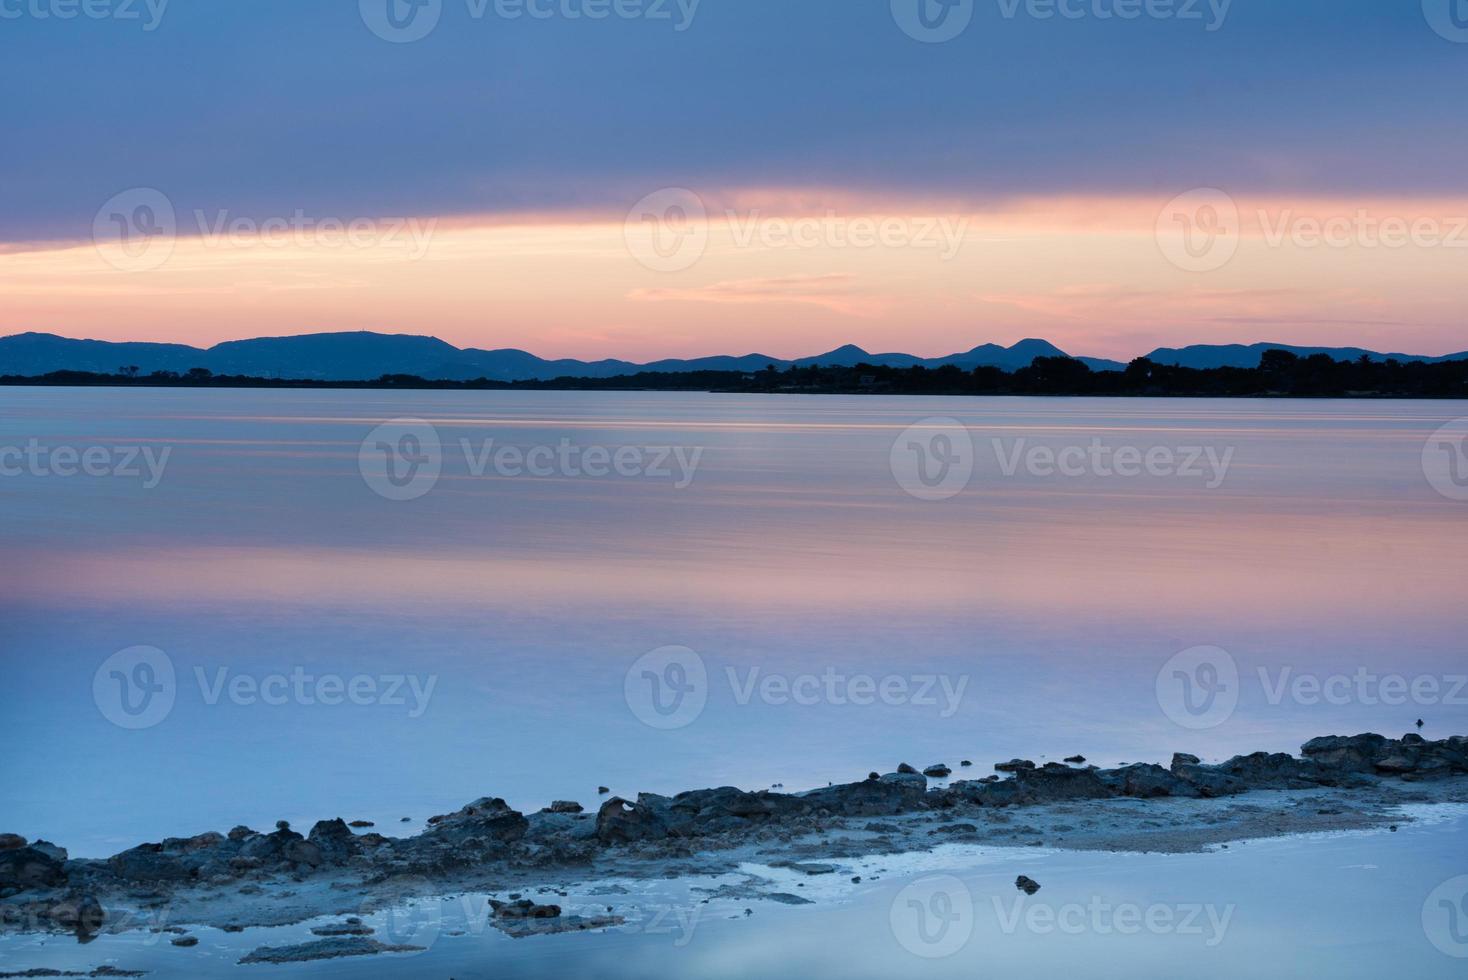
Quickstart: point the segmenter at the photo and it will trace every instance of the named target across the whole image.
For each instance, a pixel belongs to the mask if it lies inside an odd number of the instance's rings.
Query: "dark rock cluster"
[[[1260,752],[1209,765],[1192,755],[1176,753],[1168,767],[1138,763],[1111,769],[1015,760],[994,766],[1011,777],[959,781],[930,790],[927,777],[905,764],[896,772],[801,793],[751,792],[729,787],[688,791],[672,797],[643,793],[634,801],[609,797],[593,817],[574,802],[558,802],[529,818],[498,798],[483,797],[453,813],[432,817],[424,833],[401,839],[356,832],[341,819],[319,821],[304,837],[282,822],[269,834],[239,826],[223,835],[213,832],[140,845],[103,860],[70,860],[65,850],[49,843],[0,833],[0,927],[67,931],[86,938],[102,927],[106,914],[96,896],[149,892],[161,898],[177,887],[239,885],[285,875],[299,878],[334,869],[352,869],[372,883],[407,874],[431,878],[498,862],[517,867],[562,867],[588,863],[608,848],[686,846],[699,839],[729,843],[766,828],[820,830],[843,818],[891,817],[916,811],[1020,806],[1078,800],[1224,797],[1262,789],[1352,788],[1379,779],[1416,781],[1468,774],[1468,737],[1429,741],[1413,733],[1396,740],[1369,734],[1316,738],[1304,745],[1301,757]],[[972,824],[956,824],[947,833],[967,833]],[[876,832],[891,825],[870,822],[866,829]]]

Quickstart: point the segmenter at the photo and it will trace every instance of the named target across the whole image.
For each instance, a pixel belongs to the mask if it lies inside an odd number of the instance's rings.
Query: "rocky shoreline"
[[[871,774],[864,780],[793,794],[720,788],[604,801],[594,815],[575,803],[558,803],[528,816],[489,796],[431,820],[425,832],[405,839],[357,831],[342,819],[321,820],[304,836],[282,822],[269,833],[242,827],[140,845],[105,859],[72,859],[56,844],[0,834],[0,930],[69,933],[85,941],[99,934],[141,929],[179,934],[174,945],[189,946],[188,926],[210,926],[235,932],[253,926],[291,924],[322,916],[369,913],[417,897],[465,892],[514,893],[495,905],[495,925],[515,936],[594,928],[619,920],[563,916],[559,907],[522,900],[519,891],[553,892],[557,882],[724,873],[752,865],[793,868],[809,874],[837,873],[841,859],[923,850],[954,842],[1081,849],[1183,851],[1276,834],[1385,827],[1403,820],[1400,807],[1409,803],[1468,803],[1468,737],[1429,741],[1413,733],[1396,740],[1377,735],[1321,737],[1304,744],[1301,757],[1259,752],[1212,765],[1180,752],[1167,765],[1137,764],[1113,768],[1013,760],[993,767],[1007,775],[929,784],[950,772],[944,764]],[[782,899],[762,892],[756,879],[746,897]]]

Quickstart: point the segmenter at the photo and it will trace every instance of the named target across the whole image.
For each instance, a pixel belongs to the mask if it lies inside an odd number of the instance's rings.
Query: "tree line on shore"
[[[185,372],[159,371],[144,375],[136,367],[122,366],[113,374],[65,370],[35,377],[0,375],[0,385],[21,386],[220,387],[265,388],[385,388],[451,390],[657,390],[739,392],[746,393],[1111,396],[1128,397],[1321,397],[1468,398],[1468,360],[1432,362],[1362,359],[1341,362],[1323,354],[1301,357],[1286,350],[1265,351],[1257,368],[1226,367],[1203,369],[1166,365],[1139,357],[1121,371],[1093,371],[1084,362],[1064,357],[1041,357],[1013,373],[987,366],[966,370],[956,366],[895,368],[876,365],[775,367],[752,373],[734,371],[650,372],[607,378],[565,378],[506,382],[482,378],[462,381],[426,379],[411,375],[385,375],[375,380],[343,381],[280,379],[214,374],[200,367]]]

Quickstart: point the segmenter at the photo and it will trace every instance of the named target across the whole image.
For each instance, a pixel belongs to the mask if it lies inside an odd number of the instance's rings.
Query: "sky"
[[[0,334],[36,330],[72,336],[210,344],[240,337],[358,329],[434,335],[461,346],[524,348],[545,356],[650,358],[753,351],[800,357],[847,343],[932,356],[1039,335],[1073,353],[1126,358],[1160,346],[1204,342],[1338,344],[1433,355],[1468,349],[1462,311],[1468,304],[1468,0],[406,0],[195,2],[168,0],[0,0],[0,244]]]

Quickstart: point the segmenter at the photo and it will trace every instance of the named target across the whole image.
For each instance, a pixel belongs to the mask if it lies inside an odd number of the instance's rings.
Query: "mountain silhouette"
[[[894,368],[955,366],[966,371],[985,366],[1011,371],[1028,366],[1036,357],[1070,357],[1065,351],[1042,339],[1025,339],[1009,347],[988,343],[944,357],[924,358],[905,353],[872,353],[852,344],[810,357],[788,360],[757,353],[635,363],[623,360],[547,360],[521,349],[461,349],[433,337],[365,332],[325,333],[228,341],[206,349],[176,344],[84,340],[32,332],[0,338],[0,375],[37,376],[58,371],[77,371],[111,374],[135,366],[143,376],[158,371],[185,372],[198,367],[220,374],[292,380],[348,381],[372,380],[387,374],[406,374],[434,380],[543,380],[564,377],[604,378],[650,371],[674,373],[708,370],[754,372],[774,367],[822,365],[849,367],[863,363]],[[1147,356],[1158,363],[1191,367],[1257,367],[1264,350],[1283,349],[1305,356],[1322,352],[1338,360],[1370,359],[1433,362],[1468,359],[1468,352],[1438,357],[1378,353],[1357,348],[1323,348],[1261,343],[1253,345],[1200,345],[1156,350]],[[1094,370],[1122,370],[1125,364],[1106,359],[1077,357]]]

